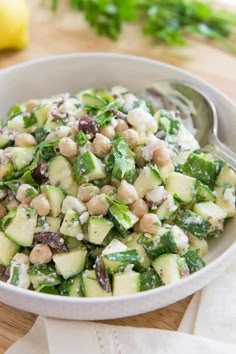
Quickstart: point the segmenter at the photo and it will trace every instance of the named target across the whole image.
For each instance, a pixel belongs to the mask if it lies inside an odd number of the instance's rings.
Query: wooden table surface
[[[118,52],[137,55],[144,56],[164,61],[183,68],[201,77],[218,88],[231,97],[236,100],[236,58],[228,53],[224,52],[222,48],[212,47],[209,43],[203,42],[192,42],[188,47],[167,49],[166,47],[158,46],[153,43],[147,38],[140,35],[138,29],[131,25],[126,26],[120,39],[118,42],[113,42],[108,39],[97,37],[87,26],[79,16],[68,14],[65,15],[63,11],[54,19],[50,14],[36,8],[38,2],[29,0],[32,12],[30,33],[31,33],[30,45],[26,50],[19,52],[12,51],[0,53],[0,69],[23,61],[41,57],[47,55],[88,51]],[[129,318],[110,321],[105,321],[108,323],[141,327],[148,327],[173,330],[177,329],[186,308],[190,300],[190,297],[181,301],[166,308],[146,314]],[[4,353],[7,348],[17,340],[27,333],[34,323],[36,316],[32,314],[20,311],[0,304],[0,354]]]

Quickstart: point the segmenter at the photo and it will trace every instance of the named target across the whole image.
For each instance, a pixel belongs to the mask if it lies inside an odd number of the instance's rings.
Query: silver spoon
[[[204,150],[211,153],[215,156],[227,162],[232,168],[236,170],[236,154],[220,141],[218,135],[218,116],[214,103],[202,92],[189,83],[173,81],[160,81],[146,88],[142,93],[142,97],[152,102],[153,106],[160,107],[167,109],[179,111],[185,125],[191,132],[192,130],[194,136]]]

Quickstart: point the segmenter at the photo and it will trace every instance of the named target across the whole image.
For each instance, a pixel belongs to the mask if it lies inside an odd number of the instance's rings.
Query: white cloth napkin
[[[236,263],[231,265],[229,269],[215,281],[194,295],[177,332],[154,329],[137,328],[107,325],[91,322],[58,320],[39,316],[35,324],[29,333],[10,348],[5,354],[115,354],[181,354],[185,353],[194,354],[236,354]]]

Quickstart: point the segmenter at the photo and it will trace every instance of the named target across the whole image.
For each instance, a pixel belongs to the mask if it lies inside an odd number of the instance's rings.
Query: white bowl
[[[230,147],[235,150],[236,143],[232,129],[232,122],[236,115],[236,106],[226,97],[213,87],[180,69],[155,61],[143,58],[115,54],[93,53],[84,53],[46,58],[41,60],[29,62],[5,69],[0,72],[0,114],[4,115],[12,104],[32,98],[48,96],[58,93],[67,92],[75,93],[82,88],[111,86],[119,84],[128,87],[131,91],[138,92],[146,85],[162,79],[179,79],[190,82],[208,94],[215,103],[220,117],[220,131],[221,135]],[[132,295],[110,298],[71,298],[44,294],[22,289],[0,282],[0,301],[11,306],[34,313],[58,318],[88,320],[110,319],[135,315],[154,310],[178,301],[202,288],[222,273],[231,262],[236,251],[236,247],[234,230],[236,226],[236,218],[227,223],[223,237],[210,242],[209,252],[206,258],[208,264],[205,268],[174,284]]]

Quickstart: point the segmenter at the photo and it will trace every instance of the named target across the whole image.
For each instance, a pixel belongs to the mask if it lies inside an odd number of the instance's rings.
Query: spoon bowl
[[[180,114],[186,127],[191,131],[200,145],[206,152],[210,152],[216,157],[226,161],[232,168],[236,169],[236,154],[220,141],[218,135],[218,117],[216,108],[213,102],[208,98],[206,94],[189,83],[179,81],[173,81],[160,81],[147,87],[142,93],[141,96],[151,102],[154,107],[162,108],[170,110],[178,111]]]

